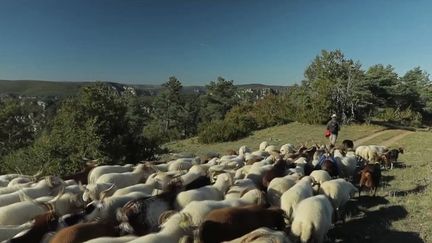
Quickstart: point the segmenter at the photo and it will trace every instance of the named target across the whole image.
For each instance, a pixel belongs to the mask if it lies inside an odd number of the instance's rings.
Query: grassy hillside
[[[291,143],[295,145],[306,142],[310,145],[314,143],[324,143],[328,142],[324,135],[325,126],[315,125],[310,125],[294,122],[286,125],[278,126],[256,131],[251,136],[237,141],[205,145],[198,143],[197,138],[186,139],[186,140],[172,142],[165,145],[168,149],[174,152],[190,152],[198,155],[202,155],[211,151],[223,153],[228,149],[238,149],[241,145],[246,145],[254,150],[258,149],[259,143],[263,141],[268,141],[270,144],[279,146],[287,143]],[[345,139],[350,139],[355,140],[359,138],[364,137],[384,129],[384,127],[369,125],[353,125],[351,126],[343,126],[341,129],[338,140],[340,142]]]
[[[379,194],[388,200],[390,205],[394,205],[400,208],[400,212],[406,212],[406,215],[402,214],[398,220],[394,220],[389,228],[394,231],[398,231],[417,232],[425,242],[432,242],[432,187],[429,185],[432,181],[432,148],[427,145],[432,143],[432,133],[424,132],[417,132],[398,141],[391,146],[402,146],[405,150],[405,154],[401,155],[400,160],[404,163],[396,169],[384,173],[386,181],[385,186]],[[395,239],[392,234],[388,239],[389,242]],[[409,238],[403,242],[409,242]]]
[[[11,94],[27,96],[68,96],[76,94],[81,86],[89,84],[89,82],[51,82],[45,81],[23,80],[10,81],[8,80],[0,80],[0,94]]]
[[[357,194],[347,207],[348,218],[346,223],[338,223],[329,233],[330,238],[338,242],[356,243],[361,242],[382,242],[409,243],[432,242],[432,188],[430,184],[432,180],[432,147],[428,146],[432,141],[432,132],[414,132],[388,145],[392,147],[404,147],[405,153],[399,156],[399,162],[393,170],[384,170],[381,185],[376,197],[372,197],[363,192],[360,198]],[[325,126],[315,126],[296,123],[269,128],[256,132],[247,138],[233,142],[205,145],[196,142],[196,138],[184,140],[166,144],[167,147],[176,152],[192,152],[198,155],[202,155],[209,151],[223,152],[230,148],[236,149],[243,144],[257,150],[259,142],[266,140],[275,145],[280,145],[284,143],[317,142],[327,142],[322,134]],[[385,128],[377,126],[355,125],[343,127],[339,138],[339,142],[346,138],[355,139],[365,137],[376,133]],[[405,131],[398,130],[388,130],[368,140],[363,144],[380,144],[387,143],[391,139]]]

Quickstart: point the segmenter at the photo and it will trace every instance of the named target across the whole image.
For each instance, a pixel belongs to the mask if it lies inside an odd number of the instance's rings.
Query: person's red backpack
[[[329,137],[331,134],[330,130],[326,129],[328,130],[326,130],[324,135],[326,136],[324,137]]]

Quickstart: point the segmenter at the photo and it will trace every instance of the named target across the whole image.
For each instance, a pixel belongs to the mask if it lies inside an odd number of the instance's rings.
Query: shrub
[[[248,125],[252,122],[247,119],[239,119],[238,122],[231,120],[219,120],[207,123],[203,123],[199,128],[198,141],[201,143],[207,143],[205,144],[221,142],[232,141],[248,136],[252,130]]]
[[[403,110],[391,108],[387,108],[381,109],[377,115],[376,114],[374,118],[381,121],[397,124],[397,125],[410,126],[418,127],[421,126],[423,117],[422,116],[419,112],[413,111],[409,106],[407,109]]]

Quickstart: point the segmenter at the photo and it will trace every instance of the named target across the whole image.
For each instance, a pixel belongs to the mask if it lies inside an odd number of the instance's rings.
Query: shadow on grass
[[[390,183],[388,183],[395,179],[395,176],[387,175],[382,175],[381,180],[381,187],[386,187],[390,186]]]
[[[394,206],[382,206],[377,209],[372,211],[362,209],[361,205],[358,209],[358,213],[347,220],[346,224],[336,224],[335,228],[329,231],[328,235],[332,242],[380,242],[385,237],[389,237],[397,233],[390,230],[391,222],[405,218],[409,214],[403,206],[392,205]],[[370,200],[366,200],[366,206],[374,205]],[[381,197],[382,202],[388,203],[389,202]],[[406,238],[413,236],[410,233]],[[412,242],[408,241],[397,241],[399,242]],[[400,235],[405,232],[399,232]],[[415,241],[419,243],[423,241]],[[391,242],[397,242],[395,241],[388,241]],[[375,201],[376,204],[379,201]],[[422,240],[418,237],[419,240]]]
[[[403,197],[413,193],[420,193],[425,191],[425,190],[428,186],[428,184],[421,185],[419,184],[414,187],[414,188],[406,190],[399,190],[389,191],[388,194],[389,196],[396,197]]]
[[[416,131],[416,129],[412,127],[405,126],[401,124],[394,123],[381,121],[370,121],[371,124],[376,125],[382,126],[387,128],[388,129],[397,129],[411,131]]]
[[[389,231],[385,234],[386,235],[376,242],[384,243],[388,242],[397,243],[406,243],[404,242],[413,243],[421,243],[425,242],[424,240],[420,238],[419,234],[415,232],[409,232],[393,231]]]
[[[393,165],[393,169],[397,168],[400,169],[409,168],[413,166],[411,165],[407,165],[406,163],[402,162],[398,161],[400,162],[394,162]]]

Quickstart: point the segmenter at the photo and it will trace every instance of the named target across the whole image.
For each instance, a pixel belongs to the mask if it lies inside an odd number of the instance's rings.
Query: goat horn
[[[62,184],[58,193],[53,199],[48,202],[50,203],[54,203],[63,195],[65,190],[65,186]]]
[[[107,192],[114,188],[115,186],[115,184],[112,184],[109,188],[105,190],[100,193],[101,197],[100,195],[100,201],[104,201],[103,200],[106,196]]]
[[[47,184],[51,189],[53,186],[52,176],[48,176],[44,178],[46,179],[45,180]]]

